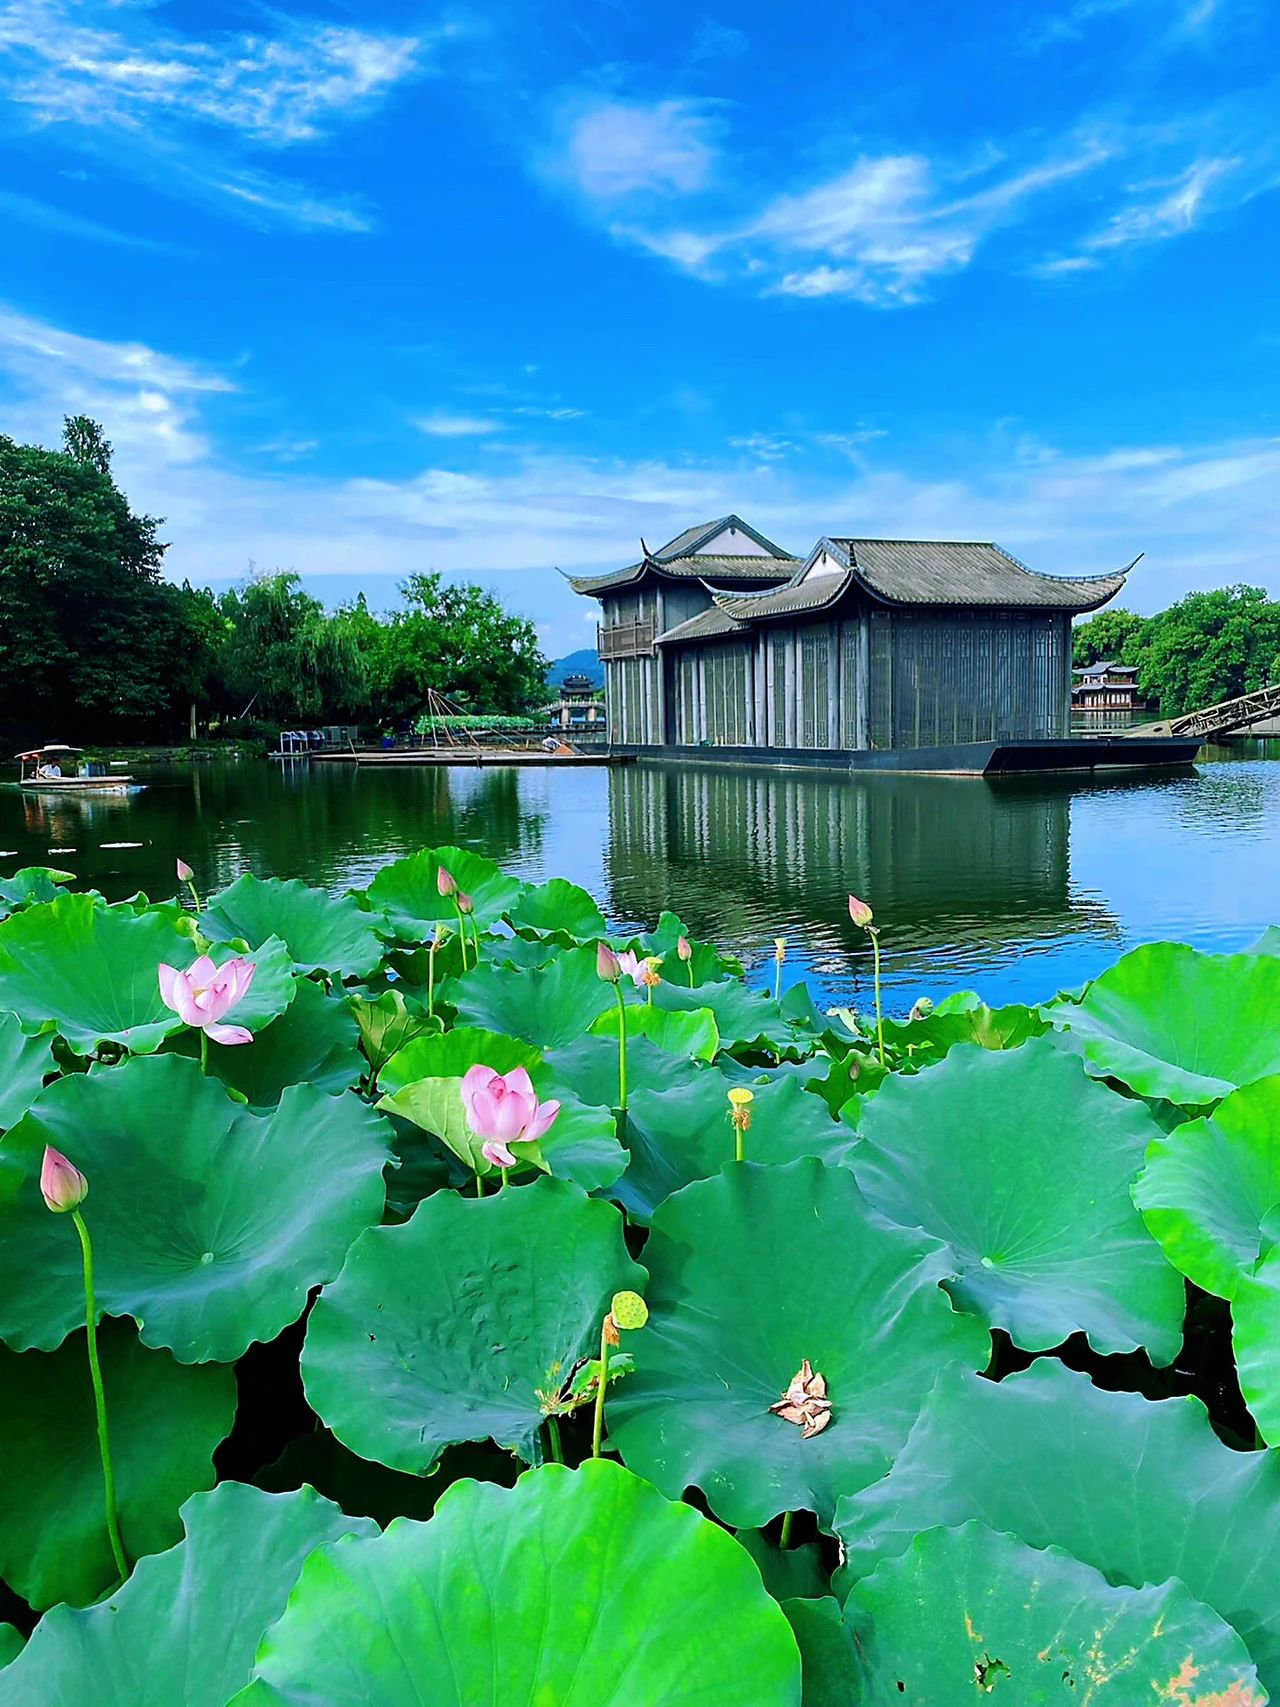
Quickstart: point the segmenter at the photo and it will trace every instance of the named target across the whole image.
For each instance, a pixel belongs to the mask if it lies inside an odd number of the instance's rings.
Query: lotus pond
[[[1280,1023],[1280,930],[1230,956],[1162,942],[1132,950],[1081,988],[994,1010],[964,992],[930,1007],[826,1011],[776,963],[751,974],[667,910],[644,932],[618,935],[583,888],[515,877],[472,849],[440,846],[398,859],[346,895],[246,874],[217,893],[181,866],[178,895],[113,901],[35,866],[0,883],[0,1707],[658,1707],[949,1707],[989,1695],[1006,1704],[1259,1707],[1280,1688]],[[851,898],[848,920],[877,953],[880,919]]]

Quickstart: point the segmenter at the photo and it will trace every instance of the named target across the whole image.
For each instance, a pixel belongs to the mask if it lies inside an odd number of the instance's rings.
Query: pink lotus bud
[[[683,963],[691,960],[693,952],[692,946],[686,937],[682,935],[677,939],[677,956]]]
[[[53,1213],[65,1213],[76,1209],[88,1195],[88,1182],[67,1158],[54,1148],[45,1147],[40,1178],[40,1188],[47,1206]]]
[[[194,875],[192,867],[179,857],[176,861],[176,874],[179,881],[183,883],[190,883]]]
[[[437,871],[437,886],[439,895],[443,898],[451,898],[456,894],[458,885],[452,875],[442,864]]]
[[[599,942],[597,952],[597,973],[602,980],[615,984],[619,982],[622,975],[622,968],[619,957],[605,942]]]
[[[848,904],[850,916],[855,925],[865,929],[871,923],[874,917],[872,908],[865,902],[850,894]]]
[[[458,889],[456,896],[457,905],[461,913],[468,916],[472,914],[474,906],[472,898],[467,894]]]

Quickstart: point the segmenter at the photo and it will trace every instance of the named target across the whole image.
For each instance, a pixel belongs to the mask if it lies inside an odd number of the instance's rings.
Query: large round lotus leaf
[[[26,907],[50,901],[67,892],[61,885],[74,881],[75,874],[49,867],[32,866],[18,869],[8,878],[0,879],[0,918]]]
[[[183,1029],[182,1021],[161,1001],[157,969],[162,962],[185,968],[197,957],[197,946],[162,915],[107,908],[91,895],[69,894],[16,915],[0,924],[0,1009],[14,1010],[28,1025],[43,1025],[48,1018],[75,1051],[91,1055],[103,1041],[117,1042],[138,1055],[155,1051],[170,1033]],[[254,1030],[282,1011],[293,995],[292,967],[281,943],[275,941],[253,956],[259,970],[247,997],[229,1018]],[[213,958],[226,959],[230,951],[224,949]]]
[[[451,985],[449,995],[462,1023],[522,1039],[543,1049],[561,1046],[585,1034],[597,1016],[616,1006],[614,989],[598,977],[596,947],[582,947],[560,953],[548,965],[515,973],[486,961]]]
[[[1046,1350],[1083,1331],[1101,1353],[1121,1353],[1145,1346],[1156,1363],[1169,1364],[1181,1349],[1184,1284],[1151,1238],[1130,1198],[1130,1185],[1158,1128],[1143,1102],[1121,1098],[1088,1076],[1079,1057],[1052,1038],[1036,1038],[1005,1054],[960,1044],[929,1072],[914,1076],[892,1075],[861,1112],[862,1141],[851,1150],[850,1164],[868,1200],[901,1225],[920,1227],[947,1245],[956,1260],[952,1297],[1028,1350]]]
[[[473,916],[482,927],[496,922],[518,902],[526,886],[519,880],[508,876],[492,861],[471,851],[448,847],[426,849],[381,868],[366,891],[370,906],[387,915],[398,936],[410,942],[429,939],[437,921],[457,926],[453,900],[439,895],[437,875],[442,864],[473,902]]]
[[[242,940],[255,950],[273,936],[282,939],[296,968],[304,973],[323,972],[342,978],[363,978],[375,971],[384,953],[373,915],[363,910],[352,895],[336,898],[297,879],[260,879],[248,872],[209,901],[198,922],[202,934],[210,941]]]
[[[727,1096],[731,1081],[718,1072],[699,1073],[692,1083],[665,1090],[641,1090],[629,1099],[626,1134],[630,1157],[626,1172],[610,1192],[634,1220],[648,1221],[659,1204],[688,1183],[717,1174],[735,1156],[735,1139]],[[806,1092],[796,1080],[785,1079],[752,1086],[751,1124],[744,1137],[744,1150],[749,1160],[782,1164],[806,1155],[837,1163],[845,1158],[853,1140],[848,1128],[833,1122],[822,1099]]]
[[[829,1524],[837,1498],[885,1474],[941,1367],[955,1361],[979,1369],[989,1360],[990,1337],[974,1318],[957,1314],[937,1281],[948,1270],[933,1241],[887,1225],[868,1208],[849,1171],[804,1158],[783,1167],[731,1163],[721,1175],[688,1186],[659,1207],[645,1251],[650,1324],[633,1339],[636,1368],[610,1396],[605,1412],[611,1441],[627,1463],[673,1498],[696,1485],[716,1515],[736,1527],[758,1527],[787,1509],[808,1509]],[[800,1425],[770,1412],[806,1360],[825,1381],[832,1410],[826,1430],[805,1439]]]
[[[645,1274],[627,1255],[619,1211],[561,1181],[544,1179],[479,1200],[442,1192],[423,1201],[406,1224],[369,1229],[354,1245],[340,1278],[324,1290],[309,1319],[302,1366],[309,1402],[337,1437],[360,1456],[412,1474],[426,1474],[448,1444],[490,1438],[530,1460],[541,1416],[539,1390],[557,1391],[577,1358],[597,1353],[601,1324],[615,1290],[644,1288]]]
[[[593,942],[605,935],[605,920],[594,900],[584,889],[561,878],[553,878],[542,884],[525,888],[507,914],[508,920],[517,931],[530,930],[542,933],[560,933],[576,939]]]
[[[708,1062],[714,1058],[721,1045],[714,1014],[709,1008],[699,1007],[686,1010],[672,1010],[636,1001],[627,1004],[624,1010],[628,1043],[642,1036],[666,1053]],[[599,1015],[591,1026],[592,1034],[616,1039],[619,1035],[620,1015],[616,1003]]]
[[[1209,1117],[1184,1124],[1151,1144],[1145,1169],[1133,1186],[1134,1200],[1171,1263],[1203,1290],[1230,1300],[1241,1278],[1251,1272],[1262,1253],[1262,1222],[1280,1199],[1280,1076],[1272,1076],[1232,1092]]]
[[[84,1215],[93,1236],[98,1306],[109,1314],[134,1316],[145,1344],[170,1348],[182,1362],[233,1361],[255,1341],[268,1341],[301,1314],[309,1289],[336,1275],[356,1234],[381,1218],[388,1131],[382,1119],[354,1096],[330,1097],[307,1086],[292,1087],[270,1115],[256,1115],[230,1099],[221,1085],[183,1057],[164,1055],[61,1079],[47,1089],[5,1140],[4,1153],[25,1171],[15,1198],[0,1210],[0,1337],[16,1348],[56,1346],[80,1319],[80,1247],[67,1217],[49,1214],[37,1185],[46,1143],[69,1157],[91,1182]]]
[[[291,1085],[306,1084],[319,1091],[336,1094],[358,1083],[365,1068],[356,1020],[347,1002],[340,995],[328,996],[317,982],[299,978],[294,998],[285,1011],[256,1034],[252,1046],[209,1047],[209,1073],[246,1098],[252,1108],[273,1108]],[[169,1047],[194,1059],[200,1053],[196,1034],[186,1030],[172,1040]]]
[[[974,1043],[985,1049],[1001,1051],[1019,1047],[1026,1039],[1042,1034],[1048,1026],[1038,1010],[1017,1004],[994,1009],[985,1005],[975,991],[965,991],[940,1000],[927,1015],[903,1021],[888,1019],[884,1021],[885,1043],[905,1055],[917,1066],[927,1066],[943,1057],[958,1043]]]
[[[42,1088],[44,1077],[55,1070],[50,1034],[27,1035],[15,1013],[0,1013],[0,1131],[12,1126],[22,1115]]]
[[[1280,1445],[1280,1244],[1280,1209],[1274,1208],[1264,1221],[1261,1235],[1267,1251],[1251,1273],[1240,1277],[1232,1298],[1233,1346],[1240,1389],[1262,1439],[1272,1445]]]
[[[919,1530],[976,1519],[1038,1548],[1059,1546],[1117,1583],[1135,1587],[1176,1577],[1239,1632],[1273,1695],[1280,1687],[1280,1585],[1272,1562],[1280,1551],[1280,1453],[1233,1451],[1216,1438],[1202,1406],[1194,1399],[1147,1400],[1135,1394],[1102,1391],[1056,1362],[1042,1360],[997,1384],[953,1371],[943,1374],[887,1478],[839,1504],[835,1527],[846,1549],[848,1581],[871,1573],[881,1560],[902,1554]]]
[[[752,991],[739,979],[728,979],[686,988],[681,975],[684,969],[674,957],[663,963],[663,982],[654,991],[655,1006],[672,1011],[709,1008],[714,1014],[723,1048],[732,1051],[766,1052],[779,1058],[810,1053],[802,1031],[787,1020],[773,998]]]
[[[409,1000],[398,988],[393,987],[374,998],[353,994],[346,1000],[357,1025],[360,1041],[372,1085],[376,1087],[382,1068],[398,1051],[417,1038],[439,1029],[441,1022],[428,1016],[425,1010]]]
[[[397,1522],[379,1538],[339,1542],[308,1560],[286,1613],[263,1641],[256,1677],[235,1707],[367,1707],[562,1707],[801,1707],[800,1658],[781,1608],[765,1594],[754,1566],[732,1538],[687,1506],[669,1503],[643,1481],[607,1460],[572,1470],[553,1464],[528,1473],[510,1490],[464,1480],[448,1492],[430,1523]]]
[[[23,1652],[25,1640],[21,1633],[12,1625],[0,1622],[0,1670],[6,1667]],[[0,1707],[5,1702],[4,1689],[4,1680],[0,1678]]]
[[[619,1096],[617,1040],[585,1036],[566,1046],[548,1052],[545,1065],[551,1069],[558,1084],[589,1105],[615,1107]],[[643,1037],[629,1039],[627,1054],[628,1100],[642,1089],[660,1090],[694,1083],[709,1071],[705,1066],[670,1055]]]
[[[1046,1012],[1054,1025],[1071,1033],[1098,1074],[1116,1078],[1142,1096],[1165,1099],[1188,1108],[1206,1105],[1257,1079],[1280,1072],[1280,961],[1266,955],[1206,955],[1185,945],[1158,942],[1132,951],[1090,984],[1079,1004],[1057,1004]]]
[[[1118,1707],[1154,1707],[1159,1702],[1264,1707],[1255,1668],[1241,1638],[1218,1614],[1197,1600],[1177,1581],[1137,1589],[1111,1586],[1102,1573],[1059,1549],[1037,1550],[975,1522],[956,1529],[934,1529],[915,1537],[907,1551],[855,1586],[846,1607],[846,1619],[856,1633],[865,1701],[936,1707],[990,1694],[1017,1707],[1062,1707],[1071,1702],[1109,1702]]]
[[[19,1355],[0,1346],[0,1455],[7,1494],[0,1502],[0,1577],[39,1611],[63,1599],[77,1606],[91,1602],[117,1581],[104,1520],[102,1479],[85,1336],[81,1330],[53,1353],[29,1352]],[[213,1451],[231,1429],[236,1403],[235,1377],[229,1368],[186,1368],[164,1352],[144,1349],[131,1324],[106,1320],[99,1329],[99,1348],[117,1490],[117,1507],[124,1550],[131,1561],[169,1546],[180,1536],[179,1507],[194,1492],[214,1484]]]
[[[729,978],[742,979],[743,965],[737,957],[721,953],[714,945],[696,940],[679,916],[664,908],[654,929],[631,939],[630,946],[642,956],[655,955],[669,961],[670,981],[689,986]],[[677,965],[679,940],[683,937],[692,949],[691,960]]]
[[[541,1101],[558,1100],[562,1105],[554,1125],[537,1144],[521,1146],[515,1151],[524,1165],[542,1168],[587,1190],[602,1190],[618,1178],[626,1165],[626,1152],[618,1141],[614,1116],[607,1105],[588,1106],[542,1059],[539,1049],[518,1039],[463,1026],[451,1032],[415,1039],[385,1064],[380,1079],[385,1093],[377,1107],[408,1120],[442,1140],[473,1172],[496,1175],[496,1170],[482,1155],[483,1140],[470,1129],[461,1095],[461,1078],[472,1065],[483,1064],[504,1075],[520,1065],[526,1068]]]
[[[19,1661],[0,1676],[0,1707],[221,1707],[248,1682],[261,1638],[280,1615],[306,1558],[318,1547],[346,1534],[376,1535],[376,1524],[348,1516],[309,1488],[279,1496],[231,1481],[192,1497],[180,1512],[185,1538],[166,1552],[141,1560],[126,1584],[99,1604],[79,1611],[60,1605],[45,1615]]]

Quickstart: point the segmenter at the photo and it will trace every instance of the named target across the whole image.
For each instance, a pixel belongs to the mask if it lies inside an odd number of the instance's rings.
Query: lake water
[[[263,876],[296,876],[336,891],[365,884],[380,865],[427,844],[452,843],[478,849],[531,880],[560,874],[586,887],[618,926],[650,924],[665,905],[680,913],[692,932],[739,952],[758,984],[771,981],[774,937],[788,939],[787,983],[804,976],[826,1003],[865,1005],[869,988],[869,945],[846,917],[850,890],[872,901],[880,924],[893,1007],[973,986],[992,1002],[1037,999],[1081,983],[1137,942],[1173,937],[1210,949],[1243,949],[1280,916],[1280,742],[1255,742],[1214,753],[1193,773],[1100,782],[767,774],[712,767],[389,770],[247,762],[154,770],[139,796],[91,801],[0,793],[0,876],[24,864],[62,865],[115,900],[142,888],[154,898],[173,893],[173,858],[181,853],[210,890],[249,870]]]

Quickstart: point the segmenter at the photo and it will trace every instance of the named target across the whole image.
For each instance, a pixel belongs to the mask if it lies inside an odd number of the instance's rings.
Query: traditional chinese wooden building
[[[662,548],[611,574],[571,578],[574,589],[601,601],[599,636],[612,742],[641,756],[690,756],[709,747],[743,760],[935,769],[1056,768],[1059,764],[1190,762],[1196,748],[1129,750],[1109,761],[1096,737],[1085,752],[1070,736],[1072,618],[1102,606],[1122,588],[1127,571],[1073,579],[1038,574],[992,543],[824,538],[798,559],[732,514],[686,530]]]
[[[1075,681],[1072,690],[1072,709],[1080,715],[1117,720],[1134,713],[1153,709],[1139,694],[1137,682],[1138,668],[1111,661],[1100,661],[1074,671]]]

